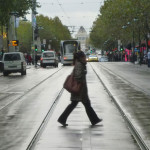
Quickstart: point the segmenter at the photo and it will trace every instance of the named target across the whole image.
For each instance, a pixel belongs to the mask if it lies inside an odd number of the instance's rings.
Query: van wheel
[[[26,69],[24,72],[24,75],[26,75]]]
[[[24,71],[23,72],[22,70],[21,75],[26,75],[26,70]]]
[[[3,74],[4,76],[8,76],[8,72],[4,71]]]

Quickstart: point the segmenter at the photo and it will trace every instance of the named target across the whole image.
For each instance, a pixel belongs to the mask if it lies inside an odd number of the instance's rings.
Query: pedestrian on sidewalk
[[[66,124],[67,119],[70,114],[80,101],[84,105],[87,115],[92,125],[94,125],[102,121],[103,120],[99,118],[93,109],[91,105],[90,98],[89,100],[88,93],[86,79],[87,70],[86,69],[86,57],[84,53],[85,52],[79,51],[75,53],[74,54],[74,61],[73,59],[74,68],[73,75],[75,79],[79,82],[82,82],[82,88],[79,94],[78,95],[71,93],[71,102],[66,108],[63,113],[62,113],[58,119],[58,122],[62,124],[63,126],[67,126],[69,124]]]
[[[148,67],[150,67],[150,49],[147,55],[148,61]]]

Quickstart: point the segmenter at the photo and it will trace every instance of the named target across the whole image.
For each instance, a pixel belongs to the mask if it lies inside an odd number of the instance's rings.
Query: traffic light
[[[1,53],[1,56],[3,56],[4,52],[3,48],[0,53]]]
[[[35,45],[35,50],[37,53],[38,48],[37,50],[37,45]]]
[[[122,45],[120,48],[120,51],[123,51],[124,50]]]
[[[11,43],[12,41],[12,46],[18,46],[19,45],[19,41],[17,40],[12,40]]]
[[[41,51],[44,52],[45,50],[43,43],[41,46]]]

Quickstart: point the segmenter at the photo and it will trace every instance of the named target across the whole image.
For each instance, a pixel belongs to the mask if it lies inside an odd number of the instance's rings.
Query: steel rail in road
[[[139,90],[140,88],[140,92],[141,91],[147,95],[149,95],[150,97],[150,93],[146,92],[144,89],[139,86],[134,84],[125,78],[117,74],[105,66],[98,64],[106,70],[117,76],[127,82],[134,87],[138,88]]]
[[[111,93],[111,91],[110,91],[102,80],[97,73],[96,70],[95,71],[93,67],[90,63],[91,67],[102,84],[106,90],[109,95],[112,99],[114,103],[118,109],[124,119],[127,124],[130,131],[137,143],[141,150],[149,150],[148,146],[146,144],[137,130],[134,125],[131,121],[127,116],[120,106],[117,102],[116,100]]]
[[[10,102],[9,102],[6,104],[1,108],[0,107],[0,111],[1,111],[6,108],[13,104],[15,102],[19,100],[23,97],[34,89],[38,86],[44,82],[57,73],[65,67],[63,67],[61,68],[46,78],[41,81],[30,89],[23,94],[19,97]]]
[[[57,96],[56,95],[56,99],[55,97],[54,100],[50,108],[44,118],[38,129],[34,135],[31,141],[26,149],[27,150],[33,150],[36,145],[36,144],[38,141],[38,140],[43,132],[51,116],[52,115],[55,108],[58,103],[61,96],[64,90],[64,88],[62,88],[59,92]]]

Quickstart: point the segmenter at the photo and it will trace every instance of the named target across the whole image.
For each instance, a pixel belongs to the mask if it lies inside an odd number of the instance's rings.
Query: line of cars
[[[26,75],[26,61],[23,53],[21,52],[7,52],[9,53],[4,53],[2,58],[0,62],[0,71],[4,73],[3,74],[4,76],[8,76],[11,73],[15,73],[20,72],[22,76],[23,75]],[[56,52],[52,51],[46,51],[44,52],[43,52],[41,56],[40,63],[41,67],[46,68],[46,66],[51,66],[58,67],[58,58],[56,54]]]
[[[6,76],[10,74],[11,73],[20,72],[22,76],[23,75],[26,75],[26,62],[23,53],[19,52],[11,52],[7,53],[4,53],[4,55],[1,62],[0,63],[0,67],[2,71],[4,76]],[[55,51],[44,51],[41,55],[40,62],[40,66],[44,68],[46,68],[46,66],[51,66],[58,67],[59,58],[58,57]],[[100,58],[96,55],[98,54],[88,54],[86,59],[87,59],[88,62],[94,62],[92,61],[99,62],[97,61],[103,62],[107,62],[108,60],[107,56],[101,56]]]
[[[108,57],[106,56],[100,56],[100,57],[96,54],[87,54],[86,57],[87,62],[108,62]]]

